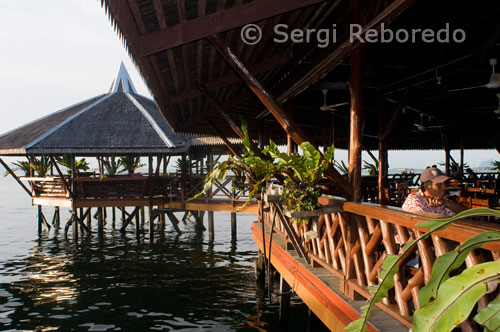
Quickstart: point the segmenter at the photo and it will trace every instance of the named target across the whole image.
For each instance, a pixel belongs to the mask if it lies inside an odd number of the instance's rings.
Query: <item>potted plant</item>
[[[72,170],[72,156],[69,154],[65,154],[61,157],[56,157],[56,161],[67,169],[68,174],[70,174]],[[85,171],[89,170],[89,163],[84,159],[86,158],[83,158],[79,160],[75,160],[75,172],[81,171]]]
[[[43,177],[45,177],[50,168],[50,164],[49,159],[48,157],[43,156],[38,159],[36,157],[32,157],[31,160],[31,166],[38,176]]]
[[[119,162],[123,167],[124,168],[121,172],[127,171],[129,175],[134,174],[135,170],[146,165],[141,163],[140,156],[136,155],[127,155],[125,156],[120,158]]]
[[[21,170],[24,172],[24,176],[28,176],[30,175],[31,163],[28,161],[19,160],[17,161],[12,163],[12,164],[17,167],[13,169],[13,171],[20,170]],[[10,174],[7,170],[4,175],[5,177],[9,175]]]
[[[122,164],[120,159],[117,160],[114,156],[110,157],[104,157],[100,159],[101,162],[105,172],[101,176],[101,178],[106,177],[113,177],[119,173],[119,168],[120,168]]]

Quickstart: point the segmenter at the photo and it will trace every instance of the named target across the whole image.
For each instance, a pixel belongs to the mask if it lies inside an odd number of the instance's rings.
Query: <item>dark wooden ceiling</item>
[[[228,137],[237,136],[202,94],[198,86],[203,85],[224,105],[233,120],[246,119],[254,136],[260,132],[280,143],[286,142],[286,135],[278,123],[251,91],[217,52],[206,37],[217,32],[280,102],[289,101],[287,108],[316,144],[329,143],[335,135],[335,146],[347,148],[349,140],[349,106],[339,106],[335,111],[320,111],[323,101],[323,89],[328,89],[327,104],[350,102],[348,83],[350,45],[345,43],[349,24],[357,22],[352,17],[351,2],[344,0],[329,1],[297,0],[103,0],[104,4],[151,89],[160,108],[175,130],[186,133],[215,134],[207,118]],[[500,58],[500,8],[498,0],[466,1],[443,0],[385,1],[362,1],[364,17],[357,20],[366,25],[385,10],[392,16],[383,19],[390,30],[419,28],[439,30],[449,23],[451,29],[464,29],[467,39],[462,43],[420,42],[363,44],[364,67],[364,106],[366,114],[363,143],[367,149],[377,149],[379,128],[387,125],[407,89],[406,97],[388,142],[389,149],[433,149],[465,147],[475,149],[500,147],[500,116],[493,112],[499,108],[499,90],[482,87],[468,90],[450,91],[489,83],[492,70],[489,58]],[[273,29],[276,24],[286,24],[292,28],[331,28],[333,23],[337,25],[337,43],[322,49],[315,43],[275,43]],[[241,41],[241,27],[248,23],[255,23],[263,30],[262,39],[257,45],[247,45]],[[391,8],[403,4],[398,11]],[[326,74],[320,68],[328,68]]]

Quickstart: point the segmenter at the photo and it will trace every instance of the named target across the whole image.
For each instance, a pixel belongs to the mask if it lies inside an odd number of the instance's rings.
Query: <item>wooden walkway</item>
[[[323,267],[311,267],[304,258],[300,258],[295,250],[287,250],[285,241],[281,236],[274,237],[271,246],[271,263],[293,290],[327,327],[332,331],[343,331],[346,325],[360,317],[360,307],[365,304],[367,300],[351,300],[341,293],[340,286],[340,280]],[[395,331],[407,332],[409,328],[396,320],[379,308],[375,307],[371,315],[369,331]],[[260,251],[264,252],[261,224],[254,223],[252,227],[253,238]],[[265,240],[266,252],[269,253],[269,243],[270,227],[265,224]]]

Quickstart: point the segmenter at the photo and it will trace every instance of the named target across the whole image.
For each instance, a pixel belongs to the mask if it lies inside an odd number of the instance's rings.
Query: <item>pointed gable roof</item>
[[[186,136],[178,135],[174,133],[170,125],[158,109],[155,102],[145,97],[138,95],[123,63],[121,63],[119,72],[108,94],[101,95],[76,104],[62,110],[55,112],[0,136],[0,155],[51,154],[73,153],[83,155],[108,154],[128,154],[177,153],[186,151],[190,144],[190,139]]]

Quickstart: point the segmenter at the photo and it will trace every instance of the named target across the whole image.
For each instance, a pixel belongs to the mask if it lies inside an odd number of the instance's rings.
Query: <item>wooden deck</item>
[[[295,250],[287,250],[285,240],[278,236],[273,238],[271,245],[271,263],[292,288],[292,289],[329,329],[336,332],[343,331],[346,325],[360,317],[360,307],[365,304],[366,300],[351,300],[341,293],[340,280],[323,267],[311,267],[304,258],[300,258]],[[375,308],[371,315],[369,331],[408,331],[408,327],[393,318],[379,308]],[[252,227],[253,238],[259,249],[263,251],[263,241],[261,224],[254,223]],[[269,243],[270,227],[265,224],[265,240],[266,252],[269,253]]]

